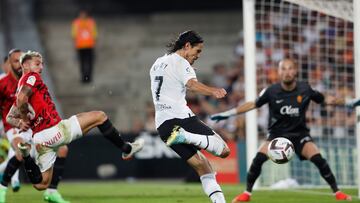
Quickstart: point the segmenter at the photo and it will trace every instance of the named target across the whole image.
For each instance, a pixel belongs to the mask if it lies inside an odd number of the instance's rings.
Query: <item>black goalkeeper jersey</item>
[[[295,90],[290,91],[286,91],[282,88],[280,83],[275,84],[270,86],[262,91],[259,96],[256,100],[256,106],[257,108],[267,103],[269,104],[269,123],[268,127],[269,133],[275,135],[279,135],[305,132],[309,132],[309,129],[306,125],[306,112],[311,100],[315,101],[317,103],[324,103],[324,96],[316,90],[313,90],[309,84],[305,82],[297,82]]]

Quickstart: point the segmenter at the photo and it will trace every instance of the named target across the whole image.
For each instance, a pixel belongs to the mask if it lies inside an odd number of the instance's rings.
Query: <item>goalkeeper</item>
[[[306,112],[311,100],[320,103],[330,105],[345,105],[353,107],[359,105],[360,101],[356,100],[350,101],[329,96],[325,98],[322,94],[317,91],[312,89],[308,83],[299,81],[296,79],[298,72],[297,67],[294,61],[290,59],[285,59],[279,62],[278,72],[281,82],[270,86],[262,91],[256,101],[247,102],[237,107],[221,113],[210,116],[212,120],[219,121],[235,115],[249,111],[258,108],[267,103],[269,104],[269,123],[268,128],[269,132],[267,140],[260,148],[252,162],[247,175],[247,186],[246,191],[236,197],[232,202],[234,203],[239,202],[250,201],[251,193],[255,182],[261,172],[262,165],[268,160],[267,153],[268,145],[271,140],[278,137],[285,137],[292,141],[295,147],[295,151],[301,160],[310,160],[318,168],[321,175],[330,186],[337,200],[351,200],[352,197],[340,191],[337,185],[336,180],[326,160],[322,157],[318,148],[309,133],[309,129],[306,125]]]

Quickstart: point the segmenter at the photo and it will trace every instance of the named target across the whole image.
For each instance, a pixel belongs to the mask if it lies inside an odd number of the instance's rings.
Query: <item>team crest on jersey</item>
[[[303,99],[301,95],[298,95],[297,98],[297,102],[300,103],[301,103]]]
[[[32,86],[35,84],[36,80],[35,76],[32,76],[28,77],[28,78],[26,82],[28,84]]]

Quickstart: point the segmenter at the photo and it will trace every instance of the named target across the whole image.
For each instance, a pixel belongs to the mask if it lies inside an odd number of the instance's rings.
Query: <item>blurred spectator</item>
[[[2,73],[0,74],[0,78],[4,76],[9,72],[10,68],[10,64],[8,58],[8,56],[5,56],[3,60],[3,62],[1,66],[2,70]]]
[[[237,44],[236,45],[234,52],[236,57],[240,57],[244,56],[244,45],[243,38],[240,38]]]
[[[79,60],[81,73],[81,81],[84,83],[88,83],[92,81],[92,73],[94,61],[94,50],[96,42],[97,36],[97,31],[96,24],[94,19],[90,17],[86,11],[82,10],[79,15],[72,23],[72,36],[74,43],[75,48],[78,53]]]
[[[215,86],[219,87],[226,88],[227,84],[227,78],[226,73],[227,75],[227,70],[226,65],[222,63],[217,63],[219,64],[215,64],[213,68],[213,72],[212,85]]]
[[[143,119],[141,119],[137,117],[136,117],[132,120],[131,125],[130,133],[134,133],[132,134],[136,135],[140,134],[143,130],[144,132],[144,124],[142,120]]]

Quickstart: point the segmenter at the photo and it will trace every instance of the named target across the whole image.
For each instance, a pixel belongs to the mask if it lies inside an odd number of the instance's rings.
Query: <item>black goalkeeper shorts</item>
[[[207,135],[213,135],[215,134],[213,130],[201,121],[195,116],[183,119],[179,119],[177,118],[168,120],[161,124],[157,129],[159,133],[162,140],[166,143],[167,140],[173,130],[175,126],[179,126],[189,132],[198,134]],[[174,150],[183,160],[187,160],[197,153],[198,149],[196,146],[187,144],[176,144],[169,147]]]
[[[307,132],[303,132],[301,133],[291,133],[287,134],[279,135],[270,134],[267,139],[267,141],[270,141],[274,139],[279,137],[283,137],[289,139],[293,144],[295,149],[295,153],[296,153],[300,160],[306,160],[306,158],[301,155],[302,150],[306,142],[313,142],[313,140],[309,133]]]

